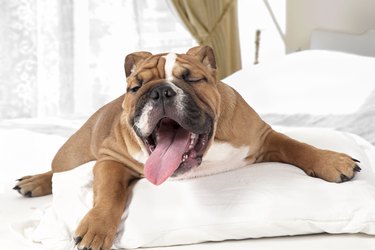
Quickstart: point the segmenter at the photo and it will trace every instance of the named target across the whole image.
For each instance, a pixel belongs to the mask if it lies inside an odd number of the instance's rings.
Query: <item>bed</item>
[[[375,58],[330,51],[312,50],[293,53],[271,64],[261,64],[248,70],[241,70],[224,80],[241,94],[261,116],[275,128],[297,138],[319,146],[343,150],[361,158],[362,172],[351,183],[330,187],[336,190],[338,197],[327,196],[325,202],[318,197],[330,194],[322,189],[318,195],[311,193],[308,183],[312,182],[321,187],[328,184],[306,176],[297,169],[289,166],[256,166],[249,171],[241,169],[228,173],[232,177],[212,176],[208,183],[224,183],[229,180],[237,180],[238,176],[246,176],[264,188],[258,201],[269,205],[257,208],[253,214],[260,219],[255,222],[249,214],[239,219],[231,217],[229,212],[235,210],[238,215],[254,207],[248,207],[257,202],[243,204],[240,198],[237,203],[223,204],[208,194],[199,192],[199,197],[204,197],[206,207],[191,207],[190,202],[184,205],[194,212],[173,217],[162,217],[166,222],[168,218],[174,223],[152,222],[156,227],[151,228],[143,221],[143,228],[132,234],[126,231],[135,227],[133,221],[139,218],[137,213],[143,202],[134,198],[135,207],[129,207],[126,215],[129,222],[122,229],[125,236],[133,237],[133,242],[117,240],[117,247],[150,247],[154,249],[259,249],[375,249],[375,179],[372,179],[375,171],[375,76],[373,69]],[[47,197],[24,199],[11,189],[20,176],[46,171],[55,152],[71,133],[81,125],[84,120],[56,120],[24,119],[0,121],[0,146],[2,169],[6,174],[0,175],[0,220],[0,243],[3,249],[55,249],[71,249],[75,245],[70,245],[62,238],[57,238],[55,233],[70,227],[79,216],[79,210],[85,211],[90,200],[90,179],[82,180],[89,173],[92,165],[88,164],[76,173],[54,177],[57,198]],[[306,197],[316,200],[312,203],[320,213],[307,215],[302,213],[296,224],[295,213],[286,213],[285,199],[305,201]],[[246,179],[241,179],[242,186],[236,186],[237,190],[222,190],[223,199],[236,197],[238,190],[249,191]],[[135,192],[148,193],[151,199],[155,195],[146,183],[140,183]],[[284,206],[283,213],[273,212],[256,214],[274,205]],[[195,221],[212,227],[186,228],[186,224]],[[174,188],[186,191],[190,184],[166,183]],[[266,174],[266,167],[279,175],[288,175],[280,180]],[[63,181],[71,181],[73,191],[59,189]],[[207,212],[210,207],[212,212],[203,218],[188,217],[203,211]],[[330,202],[330,198],[339,200],[340,206],[333,204],[325,211],[321,209]],[[61,216],[65,218],[62,224],[47,218],[49,216]],[[86,190],[85,196],[73,197],[75,190]],[[166,224],[174,224],[174,229],[178,227],[186,230],[172,232]],[[237,223],[248,219],[256,226],[242,225]],[[350,192],[361,191],[347,196],[338,195],[345,189]],[[329,211],[337,211],[335,221],[330,221]],[[201,180],[192,180],[195,187],[202,184]],[[326,221],[315,221],[316,216],[323,216]],[[303,213],[310,210],[299,203]],[[53,210],[54,204],[60,208],[60,213]],[[270,219],[270,213],[281,217]],[[212,191],[220,188],[212,184]],[[148,232],[139,239],[140,232]],[[71,206],[65,205],[71,197]],[[154,208],[156,212],[165,207]],[[254,195],[247,197],[250,201]],[[283,180],[294,180],[279,183]],[[69,207],[74,208],[68,213]]]

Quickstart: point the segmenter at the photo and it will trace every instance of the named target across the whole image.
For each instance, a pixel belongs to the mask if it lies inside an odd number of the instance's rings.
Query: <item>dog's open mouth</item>
[[[208,134],[196,134],[185,129],[175,121],[169,118],[162,118],[159,122],[150,135],[143,140],[150,155],[144,166],[144,173],[146,178],[151,182],[156,185],[163,183],[168,177],[187,171],[193,167],[197,166],[201,163],[203,154],[207,147],[209,138]]]

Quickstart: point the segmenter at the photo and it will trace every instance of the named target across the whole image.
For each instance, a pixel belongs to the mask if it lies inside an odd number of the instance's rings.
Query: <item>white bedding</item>
[[[252,68],[240,70],[222,81],[234,87],[255,110],[261,114],[310,114],[317,115],[350,114],[357,112],[371,92],[375,91],[375,76],[374,72],[375,58],[330,51],[311,50],[309,51],[303,51],[290,54],[281,59],[270,64],[260,64]]]
[[[122,225],[115,240],[114,249],[179,245],[214,241],[291,235],[312,234],[327,232],[332,233],[363,233],[375,235],[375,172],[371,167],[375,161],[375,148],[362,140],[349,134],[325,129],[312,129],[300,128],[285,132],[295,138],[322,148],[344,152],[361,161],[362,171],[350,182],[342,184],[329,183],[320,179],[312,178],[296,167],[279,163],[267,163],[257,164],[226,173],[200,178],[182,181],[168,181],[159,187],[153,186],[145,178],[135,184],[131,197],[131,201],[123,216]],[[54,200],[51,207],[42,211],[44,216],[21,223],[13,224],[13,228],[31,240],[43,243],[50,249],[59,250],[69,249],[74,246],[73,233],[80,220],[92,206],[92,164],[90,163],[75,170],[55,175],[53,179]],[[34,223],[40,220],[39,224]]]
[[[256,111],[261,114],[262,118],[272,125],[327,127],[349,132],[360,135],[375,145],[375,75],[374,70],[375,58],[337,52],[315,50],[317,51],[302,51],[291,54],[280,60],[271,64],[260,65],[250,69],[245,69],[235,73],[223,81],[235,88]]]
[[[8,167],[6,178],[2,177],[0,198],[1,202],[0,213],[2,221],[0,225],[0,243],[4,248],[13,249],[45,249],[39,244],[32,243],[29,238],[44,212],[52,200],[51,196],[39,198],[27,199],[21,197],[11,189],[15,179],[24,174],[45,171],[48,167],[44,164],[50,160],[50,154],[66,139],[62,136],[48,135],[23,129],[0,129],[0,135],[4,140],[0,142],[0,149],[9,153],[1,157]],[[353,246],[363,246],[359,249],[366,250],[375,243],[375,237],[356,233],[355,235],[321,235],[258,239],[235,241],[228,241],[221,243],[207,243],[199,244],[199,249],[238,249],[247,249],[252,246],[258,249],[267,249],[281,245],[286,247],[281,249],[297,249],[303,246],[306,250],[306,244],[311,245],[312,249],[324,249],[328,244],[330,249],[353,249]],[[291,174],[296,181],[307,180],[313,183],[319,180],[308,177],[298,169],[293,167],[272,169],[278,175]],[[375,165],[375,149],[363,140],[351,136],[352,140],[358,142],[363,153],[367,155],[369,163]],[[259,167],[253,169],[255,170],[249,178],[259,175],[265,177],[263,188],[275,189],[273,181],[267,185],[266,179],[275,175],[268,175],[267,165],[265,168]],[[356,223],[350,223],[344,229],[339,226],[331,233],[337,233],[341,230],[356,230],[360,231],[366,230],[366,226],[361,230],[356,227]],[[323,142],[310,134],[309,140],[313,143],[324,143],[319,146],[335,143],[330,141]],[[197,249],[195,244],[186,246],[177,246],[167,249]],[[61,237],[67,232],[59,227],[46,227],[51,228],[48,232],[53,234],[57,230],[62,230]],[[30,149],[30,145],[41,150],[37,157]],[[291,135],[304,137],[305,133],[300,133],[297,129],[297,134],[290,131]],[[350,152],[354,157],[363,158],[359,152]],[[57,244],[51,237],[45,244]],[[14,152],[25,154],[25,158],[16,156]],[[148,188],[146,184],[140,192],[146,192]],[[292,230],[290,226],[276,230]],[[354,184],[362,178],[356,178],[350,185]],[[282,181],[286,178],[278,178],[274,180]],[[348,198],[341,201],[351,203]],[[366,173],[366,167],[362,166],[364,170],[361,174]],[[339,149],[343,150],[345,146],[341,144]],[[306,185],[301,189],[306,193]],[[324,227],[320,227],[320,232],[324,231]],[[14,139],[18,142],[8,143]],[[75,203],[73,209],[80,205]],[[309,223],[311,229],[316,227]],[[336,245],[338,239],[342,244]],[[77,213],[85,212],[78,209]],[[283,199],[278,195],[278,201]],[[296,227],[302,229],[301,224]],[[219,233],[214,237],[221,237]],[[132,221],[138,217],[132,217]],[[134,227],[133,221],[130,226]],[[69,195],[68,191],[64,195]],[[65,193],[60,191],[60,195]],[[346,207],[345,211],[350,211]],[[133,233],[133,237],[138,235]],[[361,206],[362,210],[366,208]]]
[[[335,52],[311,51],[290,55],[272,66],[261,65],[250,70],[228,78],[226,82],[235,87],[255,109],[273,125],[282,124],[290,126],[300,125],[307,126],[323,126],[337,128],[359,134],[373,143],[375,142],[375,117],[374,93],[375,85],[374,75],[369,67],[374,65],[374,58],[359,57]],[[0,122],[0,158],[2,162],[1,170],[6,174],[0,175],[0,244],[3,249],[43,249],[40,244],[33,244],[17,233],[24,228],[33,228],[37,224],[24,224],[37,216],[53,200],[51,196],[39,198],[27,199],[22,198],[10,188],[15,184],[14,180],[24,175],[47,171],[49,167],[49,163],[58,147],[66,140],[66,136],[70,134],[81,122],[62,121],[57,120],[52,123],[41,123],[27,120]],[[375,243],[374,236],[359,234],[329,235],[319,234],[306,236],[283,237],[230,241],[218,243],[204,243],[193,245],[169,247],[168,249],[255,249],[259,250],[272,249],[350,249],[373,250]],[[375,155],[370,144],[363,144],[362,147],[372,160]],[[325,118],[323,123],[319,123],[321,117],[327,117],[328,114],[335,114],[336,118],[330,120]],[[8,226],[13,224],[13,232]],[[26,231],[27,236],[32,232]]]

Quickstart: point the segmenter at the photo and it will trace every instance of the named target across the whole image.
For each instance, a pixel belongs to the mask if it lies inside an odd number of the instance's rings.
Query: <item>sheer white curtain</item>
[[[193,40],[188,33],[182,29],[169,11],[165,1],[143,0],[41,0],[2,0],[0,7],[0,119],[8,118],[52,116],[88,116],[100,106],[123,93],[125,89],[125,77],[123,67],[125,55],[137,50],[149,50],[155,53],[161,51],[179,48],[185,50],[193,44]]]
[[[18,1],[8,0],[3,0],[0,9],[0,30],[1,34],[0,45],[0,118],[55,116],[87,115],[113,97],[116,92],[119,96],[124,90],[124,75],[122,67],[125,54],[136,49],[136,39],[128,39],[135,37],[134,25],[126,25],[134,22],[131,10],[133,1],[127,0],[109,0],[105,1],[93,0],[22,0]]]
[[[0,42],[1,46],[0,53],[0,118],[27,117],[35,116],[39,112],[47,113],[70,112],[73,107],[73,102],[67,102],[65,96],[71,96],[72,70],[72,42],[73,36],[70,10],[73,6],[71,1],[42,0],[38,1],[16,1],[7,0],[2,1],[0,17],[1,24],[0,28],[1,36]],[[64,82],[67,87],[62,87]],[[43,102],[43,107],[39,104]]]

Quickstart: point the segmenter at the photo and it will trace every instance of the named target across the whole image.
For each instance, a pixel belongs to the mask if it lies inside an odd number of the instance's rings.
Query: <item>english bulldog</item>
[[[166,53],[154,55],[148,52],[136,52],[126,56],[124,67],[127,79],[127,88],[126,93],[98,110],[87,121],[59,150],[53,160],[51,171],[42,174],[22,177],[14,188],[25,197],[41,196],[53,193],[51,180],[53,173],[70,170],[95,159],[93,187],[94,195],[92,208],[81,221],[76,230],[74,239],[79,249],[108,250],[112,245],[129,193],[130,185],[140,178],[146,178],[155,185],[160,185],[168,179],[183,179],[208,175],[261,162],[279,162],[288,163],[300,168],[310,176],[338,183],[350,180],[360,169],[358,161],[345,154],[316,148],[310,145],[299,142],[273,130],[244,100],[233,88],[216,79],[216,64],[213,51],[209,46],[200,46],[189,49],[186,54]]]

